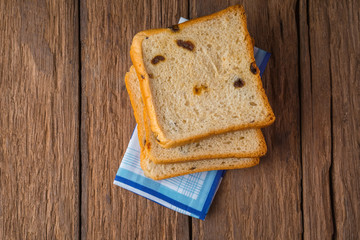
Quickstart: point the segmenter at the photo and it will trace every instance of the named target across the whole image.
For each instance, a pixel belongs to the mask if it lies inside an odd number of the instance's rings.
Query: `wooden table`
[[[360,0],[335,1],[308,0],[260,1],[240,1],[247,10],[249,31],[256,40],[256,46],[271,52],[272,56],[263,78],[264,86],[277,118],[275,124],[264,130],[269,151],[259,166],[245,170],[228,171],[204,222],[167,209],[114,185],[113,181],[133,129],[135,122],[124,83],[124,75],[130,66],[129,48],[134,34],[144,29],[170,26],[178,21],[179,17],[193,18],[214,12],[239,2],[235,1],[118,0],[96,1],[87,0],[45,1],[1,0],[0,5],[0,215],[0,239],[249,239],[360,239],[360,22],[359,18]]]

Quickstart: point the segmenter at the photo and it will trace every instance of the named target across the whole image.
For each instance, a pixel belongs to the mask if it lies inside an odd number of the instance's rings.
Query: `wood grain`
[[[341,4],[334,1],[302,1],[300,7],[301,51],[302,133],[303,182],[304,235],[305,239],[329,239],[333,237],[340,239],[359,239],[359,229],[360,192],[359,187],[360,180],[359,158],[360,154],[359,145],[359,124],[355,122],[359,115],[359,82],[355,80],[359,70],[359,44],[355,44],[359,36],[359,20],[354,9],[359,9],[359,4],[354,1],[346,1]],[[343,25],[338,23],[344,21],[344,16],[349,16]]]
[[[94,1],[81,1],[81,51],[82,69],[81,73],[82,87],[82,125],[81,129],[82,173],[82,239],[187,239],[189,235],[188,217],[170,210],[128,191],[113,185],[115,175],[135,125],[134,119],[129,99],[124,82],[124,75],[131,65],[129,53],[132,38],[138,31],[150,28],[169,26],[177,22],[180,16],[187,16],[187,2],[180,4],[176,1],[167,1],[162,3],[158,1],[113,1],[104,2]]]
[[[304,239],[331,239],[334,231],[333,226],[331,198],[331,173],[330,173],[331,161],[331,83],[329,67],[330,58],[329,45],[329,25],[327,13],[327,5],[329,4],[324,1],[300,1],[299,12],[300,38],[301,102],[302,155],[303,179],[303,203],[304,225]]]
[[[359,122],[360,116],[360,46],[359,42],[360,36],[360,20],[359,16],[360,2],[353,0],[346,1],[331,1],[327,11],[329,26],[329,45],[327,45],[330,51],[329,69],[332,91],[332,150],[333,156],[331,168],[333,211],[333,215],[335,219],[334,231],[336,239],[360,239],[360,126]],[[344,24],[339,24],[345,20]]]
[[[243,1],[248,18],[248,26],[250,33],[254,38],[257,46],[272,53],[269,64],[263,77],[264,86],[277,118],[274,125],[264,130],[268,147],[268,153],[266,157],[262,158],[259,166],[244,170],[228,171],[223,181],[205,222],[193,219],[193,239],[302,239],[301,182],[300,131],[300,114],[298,76],[298,41],[296,17],[296,1],[268,1],[266,5],[261,1]],[[222,9],[238,2],[196,1],[191,1],[191,18]]]
[[[76,239],[79,234],[79,143],[78,87],[79,83],[78,72],[79,68],[78,23],[78,5],[76,1],[0,1],[0,143],[0,239]]]
[[[333,0],[237,1],[195,0],[181,1],[169,0],[103,1],[77,0],[55,1],[15,1],[0,1],[0,227],[0,239],[274,239],[360,239],[360,45],[359,1],[353,0],[337,1]],[[248,18],[248,28],[258,47],[273,53],[262,81],[277,118],[275,124],[264,130],[269,152],[258,167],[243,170],[227,171],[205,222],[179,214],[114,185],[113,180],[135,125],[130,103],[123,80],[124,75],[130,66],[129,50],[132,38],[136,32],[150,28],[167,27],[177,22],[180,16],[191,18],[206,15],[238,3],[244,4]]]

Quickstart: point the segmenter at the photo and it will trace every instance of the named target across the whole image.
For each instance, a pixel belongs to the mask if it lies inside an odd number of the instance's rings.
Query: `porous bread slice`
[[[155,163],[171,163],[197,160],[201,159],[222,158],[227,158],[234,157],[238,158],[245,157],[259,157],[264,155],[267,149],[264,138],[260,129],[253,129],[241,130],[213,136],[199,141],[195,143],[191,143],[186,145],[170,148],[162,148],[157,142],[155,137],[151,131],[146,112],[141,97],[139,82],[134,68],[131,66],[129,73],[126,75],[125,80],[130,99],[134,109],[135,117],[141,126],[145,126],[146,132],[146,145],[145,142],[145,138],[142,138],[141,144],[146,146],[145,150],[148,158],[152,160]]]
[[[197,172],[205,171],[218,170],[233,169],[246,168],[254,166],[259,164],[259,158],[231,158],[199,160],[197,161],[180,163],[164,164],[156,164],[148,157],[144,147],[144,142],[146,141],[145,124],[144,120],[140,114],[141,112],[139,108],[142,104],[135,100],[134,96],[130,90],[133,86],[129,79],[130,72],[125,75],[125,82],[129,93],[132,106],[133,106],[135,118],[138,124],[138,134],[139,142],[141,150],[140,162],[141,168],[144,170],[144,174],[148,177],[157,180],[189,174]]]
[[[191,162],[187,162],[168,164],[156,164],[150,160],[151,159],[146,156],[146,152],[142,152],[140,165],[144,172],[145,176],[146,176],[155,180],[158,180],[199,172],[215,170],[226,170],[233,169],[248,168],[259,164],[260,161],[259,158],[236,158],[214,159],[203,160]]]
[[[138,136],[140,144],[141,151],[140,156],[140,165],[144,172],[144,175],[155,180],[160,180],[173,177],[190,174],[198,172],[217,170],[225,170],[247,168],[255,166],[259,164],[260,160],[259,158],[221,158],[212,159],[200,160],[189,162],[183,162],[164,164],[156,164],[149,158],[141,141],[145,139],[145,132],[144,125],[140,125],[145,122],[141,120],[138,124]],[[141,119],[140,115],[135,119]]]
[[[151,124],[151,128],[162,146],[166,148],[184,144],[213,134],[217,134],[235,130],[250,128],[260,128],[271,124],[275,119],[262,85],[258,69],[255,63],[252,40],[247,30],[245,13],[242,6],[237,5],[211,15],[186,22],[167,29],[148,30],[139,33],[134,37],[130,53],[134,65],[141,85],[141,90]]]

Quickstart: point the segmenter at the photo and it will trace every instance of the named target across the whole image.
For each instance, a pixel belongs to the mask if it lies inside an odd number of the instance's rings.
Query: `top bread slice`
[[[260,129],[250,129],[242,130],[211,136],[210,137],[197,142],[171,148],[162,148],[158,143],[154,135],[150,129],[146,111],[144,111],[144,106],[141,95],[139,83],[134,67],[132,66],[126,75],[125,79],[126,85],[135,114],[136,121],[146,129],[146,144],[143,137],[141,144],[146,145],[147,156],[155,163],[169,163],[190,161],[203,159],[220,158],[227,158],[234,157],[238,158],[247,157],[259,157],[265,155],[267,148],[263,135]]]
[[[261,83],[260,72],[255,62],[252,39],[248,33],[245,12],[242,6],[236,5],[214,14],[196,19],[165,29],[159,29],[143,31],[135,35],[131,48],[130,55],[139,78],[143,98],[149,117],[152,130],[163,147],[170,147],[183,144],[212,135],[240,129],[264,127],[271,124],[275,118]]]
[[[232,169],[247,168],[259,164],[259,158],[218,158],[185,162],[165,164],[155,164],[149,157],[145,145],[151,140],[147,140],[145,130],[146,120],[142,114],[143,112],[146,113],[143,108],[143,104],[141,100],[140,91],[138,86],[136,87],[135,83],[138,85],[135,71],[130,70],[125,77],[125,81],[126,85],[134,111],[135,118],[138,124],[138,134],[140,149],[140,165],[147,177],[157,180],[205,171]],[[154,146],[158,144],[153,141]]]

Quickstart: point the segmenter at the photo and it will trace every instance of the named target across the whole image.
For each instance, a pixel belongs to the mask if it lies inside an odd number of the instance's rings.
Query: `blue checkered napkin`
[[[219,186],[225,171],[213,171],[197,173],[167,179],[158,181],[153,180],[144,176],[142,169],[140,167],[140,148],[137,135],[137,126],[131,137],[129,144],[116,175],[114,183],[119,186],[164,206],[181,213],[204,220],[212,201]],[[262,76],[270,56],[270,54],[258,48],[254,48],[254,53],[257,65],[260,70]],[[180,23],[184,20],[182,17]]]

